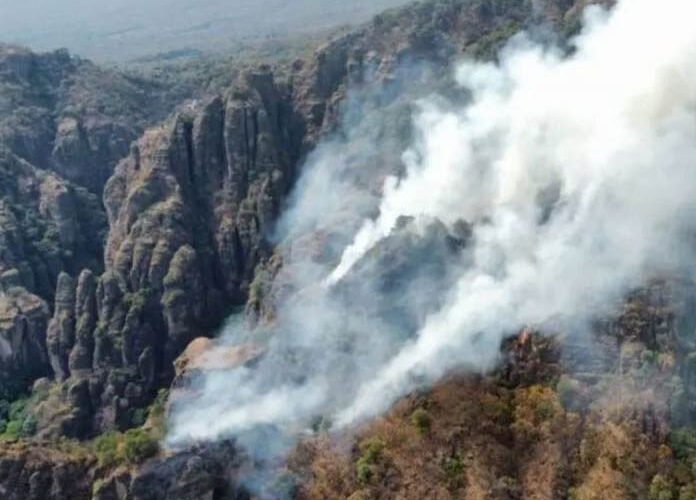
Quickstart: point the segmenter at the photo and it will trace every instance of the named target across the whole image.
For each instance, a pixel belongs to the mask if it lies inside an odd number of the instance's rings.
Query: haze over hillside
[[[104,61],[122,61],[172,51],[224,51],[243,41],[250,42],[302,33],[310,33],[346,24],[361,22],[384,9],[408,3],[404,0],[201,0],[193,2],[185,0],[116,0],[108,2],[96,2],[89,0],[71,0],[60,2],[49,0],[31,0],[24,2],[13,0],[0,0],[0,30],[2,41],[27,45],[36,50],[48,50],[64,47],[82,56]]]

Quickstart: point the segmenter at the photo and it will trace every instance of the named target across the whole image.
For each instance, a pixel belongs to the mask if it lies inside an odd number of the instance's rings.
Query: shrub
[[[128,430],[124,435],[123,448],[125,460],[133,464],[141,462],[157,453],[159,449],[157,440],[146,430],[137,428]]]
[[[7,414],[7,418],[0,418],[0,427],[3,432],[3,438],[11,440],[16,440],[23,436],[32,436],[36,431],[36,419],[32,416],[25,418],[28,403],[29,399],[25,397],[16,400],[8,405],[6,401],[3,407],[3,412]]]
[[[373,438],[366,441],[361,445],[361,449],[362,453],[361,457],[368,461],[368,463],[375,463],[381,454],[384,447],[383,441],[377,438]]]
[[[576,35],[580,32],[582,27],[582,23],[581,16],[577,15],[573,15],[564,20],[561,31],[563,38],[568,38],[572,37]]]
[[[331,419],[323,415],[319,415],[312,418],[310,424],[311,429],[314,433],[327,432],[331,428],[332,424]]]
[[[7,425],[4,434],[5,437],[14,440],[18,439],[20,437],[22,429],[22,421],[18,420],[11,420]]]
[[[451,481],[460,477],[464,469],[464,465],[462,460],[459,454],[455,454],[454,456],[447,458],[444,465],[444,469],[447,476]]]
[[[542,422],[550,419],[555,415],[557,403],[557,396],[550,388],[539,385],[534,385],[525,389],[517,391],[516,395],[517,413],[527,413],[536,422]]]
[[[374,476],[374,467],[381,455],[385,444],[380,440],[376,438],[368,440],[361,444],[361,455],[356,464],[356,474],[359,482],[366,483]]]
[[[98,494],[105,484],[104,479],[100,478],[97,478],[92,484],[92,495],[95,496]]]
[[[144,288],[131,293],[126,293],[123,297],[123,301],[129,310],[141,312],[147,304],[148,298],[152,291],[148,288]]]
[[[557,385],[556,390],[560,402],[564,409],[571,411],[578,411],[582,406],[582,387],[580,382],[565,375],[562,375]]]
[[[11,403],[9,411],[9,420],[19,420],[23,419],[24,415],[28,402],[28,398],[21,398]]]
[[[496,491],[502,494],[504,498],[515,498],[519,497],[519,490],[517,482],[515,478],[508,476],[503,476],[499,478],[495,487]]]
[[[560,405],[556,393],[549,387],[538,385],[534,385],[529,387],[516,390],[514,402],[515,406],[514,413],[514,422],[511,427],[515,431],[516,437],[523,446],[525,442],[533,441],[539,438],[541,434],[544,422],[548,421],[555,417],[557,411],[560,411]]]
[[[133,464],[139,463],[156,454],[159,450],[157,439],[147,430],[142,428],[135,428],[122,433],[111,431],[106,432],[98,436],[93,442],[93,447],[100,466],[109,467],[113,467],[125,462]]]
[[[682,460],[689,460],[696,456],[696,428],[683,428],[671,432],[669,438],[669,443],[675,457]]]
[[[673,494],[672,490],[673,486],[670,480],[661,474],[656,474],[652,480],[649,489],[649,500],[673,500]]]
[[[158,417],[164,415],[166,403],[169,395],[168,389],[160,389],[154,401],[151,405],[148,410],[148,416]]]
[[[657,357],[657,363],[661,371],[667,371],[673,368],[676,362],[673,354],[669,353],[659,353]]]
[[[119,433],[112,431],[108,431],[96,437],[93,444],[97,457],[98,461],[101,466],[111,466],[116,464],[121,461],[122,458],[119,452]]]
[[[422,408],[419,408],[412,413],[411,418],[411,423],[418,431],[422,435],[428,434],[430,430],[431,426],[431,418],[428,412]]]
[[[641,364],[644,365],[654,365],[657,359],[657,355],[654,351],[647,349],[646,349],[641,352],[640,356]]]
[[[370,465],[365,463],[358,459],[356,466],[356,472],[357,478],[360,483],[364,484],[368,483],[372,476],[372,470]]]
[[[696,500],[696,492],[695,492],[693,487],[691,486],[683,486],[680,490],[678,498],[678,500]]]
[[[516,23],[512,22],[505,26],[500,27],[480,37],[476,44],[476,46],[474,54],[477,59],[490,59],[495,57],[497,51],[513,36],[521,29]]]
[[[504,398],[491,394],[484,394],[481,399],[481,412],[486,420],[496,422],[504,425],[510,422],[511,418],[511,409],[509,403]]]

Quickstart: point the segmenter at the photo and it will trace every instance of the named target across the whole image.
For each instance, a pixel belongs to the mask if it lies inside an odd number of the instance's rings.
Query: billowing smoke
[[[263,425],[290,435],[305,429],[312,418],[322,416],[336,427],[348,426],[386,410],[395,399],[454,370],[486,371],[496,364],[502,338],[528,325],[578,326],[607,312],[627,291],[654,276],[691,271],[696,215],[696,31],[692,27],[696,6],[692,0],[624,0],[610,13],[591,8],[570,56],[517,35],[493,64],[462,62],[456,70],[457,85],[469,92],[465,103],[408,91],[375,107],[373,95],[346,108],[365,112],[360,120],[346,122],[344,134],[326,141],[310,158],[279,231],[284,265],[277,279],[290,291],[276,305],[276,320],[264,330],[246,331],[240,326],[229,328],[221,339],[227,343],[263,342],[266,354],[252,366],[211,373],[201,379],[196,401],[178,408],[172,419],[171,443],[249,432]],[[403,125],[404,113],[413,115],[412,128]]]

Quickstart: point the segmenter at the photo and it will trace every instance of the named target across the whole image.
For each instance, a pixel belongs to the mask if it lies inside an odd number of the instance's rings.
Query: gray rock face
[[[21,387],[50,372],[46,347],[46,331],[49,315],[49,309],[46,303],[39,297],[20,287],[13,287],[0,293],[0,380],[3,384],[3,396],[12,395],[17,386]]]
[[[107,229],[106,214],[99,199],[104,185],[119,160],[128,155],[131,142],[137,138],[148,124],[155,123],[170,113],[174,103],[173,97],[163,85],[147,79],[129,77],[116,71],[104,70],[63,50],[44,54],[35,54],[25,48],[0,44],[0,286],[4,289],[19,287],[57,306],[47,337],[52,369],[58,379],[65,379],[71,370],[92,370],[93,338],[97,320],[95,277],[83,282],[83,295],[74,307],[63,301],[64,294],[75,294],[75,286],[66,282],[61,272],[76,278],[85,268],[98,275],[103,272],[103,246]],[[5,382],[0,382],[0,392],[13,393],[27,386],[24,379],[10,390]],[[7,366],[0,367],[0,380],[9,380]],[[75,313],[74,308],[87,307],[87,313]]]
[[[104,201],[110,226],[105,252],[107,270],[96,282],[84,272],[74,293],[75,305],[59,310],[58,302],[51,330],[51,346],[60,345],[60,325],[74,326],[73,342],[66,366],[65,349],[60,349],[60,362],[53,362],[57,376],[88,376],[93,387],[96,428],[129,427],[129,414],[148,403],[157,388],[173,377],[172,362],[192,339],[206,333],[221,320],[230,305],[243,303],[257,262],[269,253],[266,237],[291,183],[302,145],[303,120],[294,112],[288,87],[276,84],[269,72],[249,75],[225,96],[214,97],[193,114],[181,114],[163,128],[148,132],[120,165],[105,187]]]
[[[104,252],[107,270],[97,279],[90,270],[82,271],[77,281],[64,272],[57,276],[54,312],[45,337],[50,365],[56,379],[71,385],[64,402],[71,409],[68,428],[85,430],[86,435],[103,429],[131,427],[135,411],[148,405],[159,387],[168,383],[173,376],[172,363],[192,339],[208,332],[221,321],[231,305],[243,303],[257,263],[270,254],[266,239],[291,184],[302,147],[303,118],[295,111],[289,87],[275,83],[269,71],[249,75],[225,95],[212,98],[195,113],[180,114],[164,127],[147,132],[132,148],[129,157],[120,163],[104,190],[104,203],[110,227]],[[59,234],[65,242],[80,235],[80,227],[71,227],[58,218]],[[16,274],[4,277],[9,284],[17,279]]]
[[[130,498],[134,500],[239,500],[248,499],[249,495],[236,485],[234,479],[237,470],[242,462],[233,444],[228,441],[194,448],[180,452],[168,458],[152,461],[141,468],[131,481],[130,488]]]
[[[24,327],[22,308],[15,307],[19,298],[26,305],[31,302],[44,304],[40,309],[50,314],[45,302],[53,303],[55,297],[57,307],[49,333],[43,321],[34,327],[45,329],[43,333],[32,333],[33,342],[41,342],[43,347],[32,348],[32,353],[51,351],[51,365],[58,378],[65,378],[67,368],[67,355],[72,346],[74,330],[71,301],[75,291],[67,272],[72,273],[86,267],[101,269],[101,238],[105,231],[106,219],[95,196],[62,180],[53,174],[37,168],[3,149],[0,144],[0,191],[3,195],[0,205],[0,287],[5,295],[1,300],[7,304],[6,312],[16,311],[16,317],[7,319],[8,323],[17,324],[10,336],[17,337]],[[38,354],[31,361],[28,356],[13,356],[15,362],[28,358],[30,366],[23,372],[44,375],[50,373],[45,368],[37,369],[46,357]],[[4,382],[0,383],[0,390],[9,394],[30,384],[32,379],[19,378],[10,391]],[[0,380],[10,380],[9,372],[16,368],[4,363],[0,367]]]
[[[9,451],[0,458],[0,494],[4,500],[89,500],[91,496],[91,478],[89,472],[89,462],[65,456],[48,448],[37,447],[27,450]]]
[[[4,149],[0,143],[0,191],[3,195],[0,209],[0,274],[12,272],[4,277],[13,280],[15,285],[19,285],[49,301],[53,301],[58,276],[63,270],[73,274],[84,268],[101,269],[102,239],[106,229],[106,219],[96,196],[30,164]]]
[[[68,366],[71,374],[80,375],[91,370],[94,350],[94,331],[96,327],[98,316],[96,297],[97,283],[93,273],[88,270],[83,270],[80,274],[76,288],[75,311],[75,342],[68,359]]]
[[[61,381],[65,379],[69,373],[68,366],[68,357],[75,341],[75,286],[72,278],[65,273],[61,273],[58,278],[53,318],[49,323],[46,335],[46,340],[51,366],[57,380]]]

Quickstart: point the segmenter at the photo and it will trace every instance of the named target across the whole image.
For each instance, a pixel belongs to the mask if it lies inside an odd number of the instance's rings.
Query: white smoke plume
[[[287,239],[284,273],[299,292],[280,305],[265,356],[258,365],[209,375],[201,381],[199,400],[174,412],[170,437],[172,443],[243,433],[261,425],[300,430],[313,415],[328,416],[336,427],[348,426],[386,410],[397,398],[456,369],[484,371],[495,366],[502,338],[527,325],[579,325],[607,312],[625,292],[657,274],[691,272],[696,212],[696,4],[692,0],[622,0],[610,13],[591,8],[571,55],[534,44],[523,36],[515,37],[495,63],[464,62],[457,68],[457,83],[471,93],[467,104],[444,104],[437,97],[418,99],[411,145],[402,152],[403,171],[388,177],[377,194],[364,178],[398,142],[381,151],[375,144],[372,122],[381,118],[369,115],[346,137],[326,143],[309,160],[290,209],[280,225]],[[334,246],[325,260],[293,258],[298,233],[326,233]],[[422,242],[442,234],[438,220],[453,234],[464,220],[472,230],[465,247],[453,257]],[[396,281],[398,305],[381,278],[393,261],[409,270],[408,279]],[[378,259],[393,243],[408,241],[408,259]],[[222,337],[228,342],[259,338],[259,332],[244,333],[239,326]]]
[[[424,142],[404,179],[387,181],[378,219],[365,223],[330,279],[337,280],[394,226],[398,215],[428,216],[451,220],[485,221],[475,226],[474,265],[463,272],[447,305],[429,318],[415,341],[404,347],[372,382],[362,387],[355,402],[340,415],[339,424],[379,411],[410,387],[407,380],[417,374],[433,381],[460,363],[489,367],[502,335],[527,324],[538,324],[554,317],[578,319],[601,313],[629,287],[637,285],[650,273],[676,271],[694,224],[696,180],[696,33],[683,18],[696,13],[696,3],[685,1],[632,0],[621,3],[610,17],[593,10],[588,28],[576,42],[578,51],[569,59],[519,40],[507,49],[499,65],[463,64],[457,72],[460,83],[473,91],[473,101],[464,111],[448,112],[427,105],[419,119]]]

